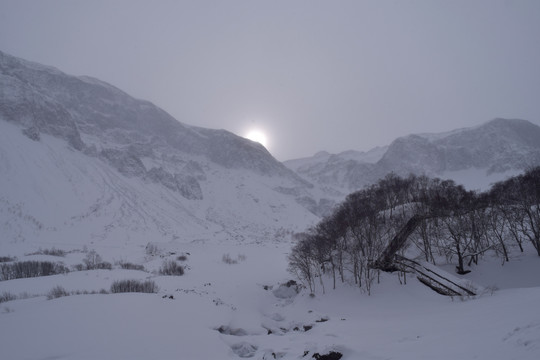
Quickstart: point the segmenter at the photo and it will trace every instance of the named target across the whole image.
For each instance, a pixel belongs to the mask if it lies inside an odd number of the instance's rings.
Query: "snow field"
[[[84,244],[90,247],[107,246],[121,250],[127,246],[143,246],[152,241],[166,242],[171,240],[190,241],[194,239],[251,242],[279,240],[281,230],[300,231],[319,220],[316,216],[308,212],[291,197],[275,192],[274,187],[291,187],[290,179],[258,175],[245,170],[227,169],[208,163],[208,179],[201,182],[204,199],[200,200],[187,200],[177,193],[159,185],[137,178],[126,177],[100,159],[73,150],[62,140],[43,134],[39,142],[33,141],[22,134],[20,127],[0,120],[0,252],[7,253],[25,248],[28,252],[37,244],[43,247],[81,248]]]
[[[518,287],[523,283],[509,281],[523,277],[523,268],[538,272],[539,258],[522,254],[504,267],[510,272],[498,283],[479,267],[474,280],[485,286],[488,281],[500,289],[472,298],[450,298],[436,294],[409,275],[407,285],[400,285],[396,275],[382,274],[380,284],[374,285],[372,297],[355,288],[341,285],[335,291],[327,283],[327,293],[312,297],[304,290],[296,295],[277,290],[292,277],[286,271],[286,255],[290,248],[288,242],[250,245],[172,242],[160,245],[156,255],[149,256],[142,247],[125,248],[125,258],[137,259],[149,272],[118,269],[85,271],[53,276],[0,282],[0,291],[44,293],[59,284],[69,291],[108,289],[115,279],[154,279],[160,289],[158,294],[112,294],[76,295],[50,300],[43,296],[0,303],[0,346],[4,355],[11,359],[179,359],[237,359],[243,357],[258,359],[300,359],[307,350],[309,359],[315,353],[340,352],[349,359],[536,359],[540,353],[540,315],[536,309],[540,299],[540,280],[530,280],[527,288]],[[162,276],[154,273],[165,259],[175,259],[184,254],[188,259],[177,263],[187,266],[184,276]],[[74,252],[58,259],[68,264],[80,261],[82,254]],[[234,265],[222,261],[225,254],[239,261]],[[51,259],[51,256],[34,255],[27,258]],[[114,261],[102,252],[104,261]],[[15,254],[20,261],[25,259],[24,254]],[[486,269],[495,265],[487,262]]]

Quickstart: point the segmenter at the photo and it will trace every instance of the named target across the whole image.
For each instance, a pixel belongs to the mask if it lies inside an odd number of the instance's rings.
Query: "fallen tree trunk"
[[[424,219],[428,218],[428,216],[416,214],[410,218],[407,222],[394,237],[387,246],[376,261],[371,264],[371,268],[379,269],[388,272],[399,271],[405,271],[414,272],[417,276],[418,280],[435,291],[441,294],[451,296],[472,296],[476,295],[472,290],[465,287],[427,267],[413,260],[397,255],[397,253],[405,244],[410,236]]]
[[[438,293],[449,296],[475,296],[476,294],[473,290],[462,285],[450,279],[450,276],[444,276],[437,272],[413,260],[397,255],[396,258],[396,264],[402,267],[402,271],[407,269],[410,271],[416,273],[418,280]]]
[[[396,254],[405,244],[410,236],[418,226],[426,217],[417,214],[417,215],[412,216],[399,232],[397,233],[379,257],[371,266],[372,268],[379,269],[385,271],[394,271],[399,270],[394,263],[394,259]]]

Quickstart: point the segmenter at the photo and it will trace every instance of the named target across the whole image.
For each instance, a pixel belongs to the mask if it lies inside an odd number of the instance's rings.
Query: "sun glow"
[[[249,131],[248,131],[245,137],[250,140],[257,142],[264,146],[266,148],[268,144],[266,135],[261,131],[259,130],[251,130]]]

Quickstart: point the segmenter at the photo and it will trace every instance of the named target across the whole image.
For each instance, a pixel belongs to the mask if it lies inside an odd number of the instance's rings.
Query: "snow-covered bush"
[[[162,266],[159,270],[159,274],[162,275],[174,275],[179,276],[184,275],[184,267],[180,265],[177,264],[176,261],[172,260],[165,260],[162,265]]]
[[[227,264],[236,264],[241,261],[245,261],[246,259],[246,255],[242,254],[240,254],[234,259],[229,255],[231,254],[225,253],[227,254],[223,254],[222,259],[223,262]]]
[[[29,254],[30,255],[45,255],[54,256],[63,257],[67,254],[66,253],[65,251],[60,249],[55,249],[57,248],[53,247],[49,249],[41,249],[41,248],[37,251],[33,253]]]
[[[180,254],[177,258],[178,261],[187,261],[188,257],[187,259],[187,255],[183,254],[181,256]]]
[[[7,292],[2,292],[4,293],[0,294],[0,303],[6,302],[10,301],[15,300],[18,298],[17,296],[11,293]]]
[[[47,293],[47,299],[49,300],[70,295],[63,287],[58,285],[52,289]]]
[[[122,269],[133,270],[145,271],[145,269],[143,265],[135,264],[128,262],[119,261],[118,264]]]
[[[0,281],[10,280],[14,279],[46,276],[70,272],[69,269],[62,264],[44,261],[26,261],[22,262],[18,262],[5,264],[0,264]]]
[[[110,293],[124,293],[129,292],[152,293],[156,293],[158,290],[158,288],[154,281],[149,280],[145,281],[135,280],[120,280],[114,282],[111,286]]]
[[[231,258],[230,254],[223,254],[222,259],[223,262],[227,264],[237,264],[238,262],[238,261]]]
[[[0,256],[0,263],[11,262],[16,260],[16,258],[8,256]]]
[[[156,244],[148,243],[145,249],[146,254],[152,256],[156,255],[158,252],[158,248]]]
[[[96,265],[95,269],[99,269],[112,270],[112,264],[108,262],[101,262]]]
[[[112,264],[103,261],[101,257],[95,250],[90,250],[87,254],[84,260],[83,261],[87,270],[104,269],[111,270],[112,268]]]

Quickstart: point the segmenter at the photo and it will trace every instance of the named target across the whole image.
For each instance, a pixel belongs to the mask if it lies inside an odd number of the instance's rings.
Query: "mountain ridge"
[[[278,161],[261,145],[223,130],[206,129],[182,124],[161,109],[147,101],[134,99],[118,88],[93,78],[69,76],[59,70],[0,53],[0,127],[2,134],[0,145],[0,217],[2,225],[2,239],[8,242],[34,241],[43,243],[73,239],[77,242],[107,241],[117,236],[136,243],[147,242],[157,238],[170,240],[247,239],[251,241],[272,238],[285,229],[299,231],[318,218],[302,205],[312,186]]]
[[[275,172],[295,177],[292,173],[279,162],[261,145],[224,130],[206,129],[183,124],[150,102],[136,99],[119,89],[103,81],[86,76],[78,77],[67,75],[57,69],[20,59],[0,52],[0,69],[4,85],[0,112],[7,120],[17,122],[26,127],[33,129],[34,135],[43,132],[66,138],[75,149],[82,150],[85,144],[85,139],[97,134],[106,136],[108,141],[119,143],[134,143],[151,140],[143,137],[157,137],[155,146],[163,141],[178,150],[195,155],[202,155],[222,166],[245,168],[269,175]],[[216,139],[224,142],[230,153],[223,156],[223,152],[215,150]],[[34,98],[24,100],[24,95],[30,93]],[[121,136],[117,130],[125,130]],[[4,91],[8,86],[11,92]]]
[[[470,170],[477,170],[480,176],[482,171],[485,176],[495,175],[495,178],[502,176],[507,172],[512,174],[540,164],[540,126],[526,120],[497,118],[472,127],[458,129],[440,133],[430,133],[412,134],[397,138],[387,146],[375,148],[362,154],[377,152],[380,157],[370,162],[347,157],[347,151],[337,154],[316,155],[312,157],[285,161],[284,164],[311,182],[320,186],[330,186],[335,190],[344,194],[361,188],[392,172],[405,177],[410,173],[442,177],[452,177],[455,173]]]
[[[490,170],[495,174],[522,169],[540,162],[539,127],[526,121],[499,119],[471,129],[456,130],[443,135],[410,135],[396,139],[390,145],[365,152],[349,151],[338,154],[318,153],[315,157],[280,163],[261,145],[223,130],[208,129],[184,124],[148,101],[135,99],[116,87],[94,78],[70,76],[57,69],[20,59],[0,52],[0,128],[2,135],[0,146],[0,220],[3,238],[10,242],[32,241],[51,242],[76,238],[78,242],[106,241],[114,236],[141,244],[157,238],[170,240],[203,241],[210,239],[260,241],[303,230],[326,214],[349,193],[373,183],[391,171],[403,176],[413,172],[445,176],[449,171],[478,170],[482,179]]]

